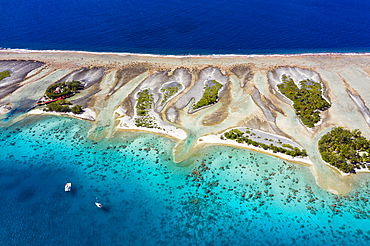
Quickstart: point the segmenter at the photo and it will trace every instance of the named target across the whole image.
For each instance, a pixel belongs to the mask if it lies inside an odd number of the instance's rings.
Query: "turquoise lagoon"
[[[290,163],[274,157],[251,151],[225,146],[207,146],[197,150],[185,161],[176,164],[172,160],[172,150],[177,143],[173,140],[149,133],[120,131],[115,133],[113,138],[95,142],[88,139],[88,131],[93,127],[92,123],[67,117],[49,116],[31,116],[9,126],[2,126],[0,134],[0,183],[2,190],[0,217],[1,222],[0,245],[356,245],[368,245],[370,241],[370,215],[368,174],[357,174],[350,193],[345,196],[337,196],[323,190],[316,185],[314,177],[308,167]],[[64,192],[65,180],[72,182],[72,193]],[[99,210],[94,204],[96,197],[105,206]]]

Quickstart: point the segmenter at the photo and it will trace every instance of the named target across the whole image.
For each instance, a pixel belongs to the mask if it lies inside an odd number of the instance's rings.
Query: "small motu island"
[[[147,89],[143,89],[145,90],[140,91],[137,96],[137,100],[135,108],[136,108],[137,117],[135,119],[135,125],[139,127],[153,128],[157,128],[157,126],[155,120],[151,115],[150,117],[150,112],[149,112],[152,107],[153,101],[153,94],[149,94],[149,90]]]
[[[70,107],[71,103],[65,99],[68,97],[71,97],[77,93],[77,89],[81,86],[81,82],[72,80],[72,82],[62,82],[54,84],[49,86],[46,91],[44,96],[40,100],[37,105],[46,105],[46,111],[65,112],[71,112],[75,114],[78,114],[82,112],[82,105],[77,105]]]
[[[141,131],[168,137],[175,141],[171,160],[175,163],[184,163],[197,150],[210,145],[224,145],[256,151],[310,167],[317,182],[323,189],[342,195],[351,189],[351,178],[359,172],[369,172],[370,158],[370,95],[370,65],[370,56],[366,54],[354,56],[349,54],[250,56],[162,56],[61,52],[15,52],[1,50],[0,55],[1,62],[0,72],[0,119],[9,124],[30,115],[51,114],[88,120],[93,126],[87,137],[93,141],[112,138],[116,131]]]
[[[162,88],[161,91],[163,94],[163,98],[160,105],[163,106],[165,102],[167,102],[171,97],[177,93],[178,93],[179,89],[181,86],[181,84],[176,82],[174,85],[169,85],[164,87],[166,88]]]
[[[202,98],[198,101],[192,105],[192,110],[196,110],[201,108],[204,107],[209,106],[217,102],[218,96],[219,91],[222,86],[221,84],[214,80],[210,80],[212,81],[206,81],[206,82],[203,93]]]
[[[276,142],[272,139],[266,138],[263,139],[253,131],[251,132],[248,128],[244,129],[233,129],[225,133],[219,138],[224,139],[229,139],[234,140],[239,143],[245,143],[249,145],[252,145],[256,147],[260,147],[266,150],[270,149],[275,153],[279,152],[293,157],[300,156],[304,157],[307,156],[306,150],[291,146],[289,143],[283,143],[279,138]]]
[[[10,76],[10,72],[8,71],[3,71],[1,72],[0,73],[0,81],[5,78]]]
[[[338,127],[336,127],[328,133],[323,136],[319,141],[319,150],[323,160],[332,165],[336,167],[340,170],[346,173],[354,172],[356,168],[366,168],[370,169],[370,141],[361,135],[361,131],[357,129],[352,131]]]
[[[311,128],[320,121],[320,117],[319,110],[322,111],[327,109],[330,105],[326,100],[322,98],[321,84],[308,79],[299,81],[299,87],[294,83],[293,79],[283,74],[282,77],[282,83],[278,85],[278,87],[281,93],[288,98],[293,101],[293,106],[295,110],[297,115],[304,125]]]

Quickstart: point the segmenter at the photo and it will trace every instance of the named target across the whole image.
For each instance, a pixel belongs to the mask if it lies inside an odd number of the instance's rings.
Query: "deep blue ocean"
[[[63,1],[53,0],[44,1],[32,0],[27,1],[19,0],[6,1],[0,0],[2,8],[0,19],[0,48],[18,48],[38,50],[77,50],[101,52],[119,52],[165,54],[258,54],[320,52],[368,52],[370,48],[370,2],[361,0],[331,0],[327,1],[317,0],[248,0],[240,1],[220,0],[214,1],[194,0],[180,1],[176,0],[136,1],[114,0],[101,1],[93,0],[67,0]]]

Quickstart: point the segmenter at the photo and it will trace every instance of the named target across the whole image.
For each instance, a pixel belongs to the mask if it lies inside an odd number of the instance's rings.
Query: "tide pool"
[[[345,196],[336,196],[319,188],[309,168],[256,152],[223,146],[208,146],[197,150],[188,158],[179,164],[172,161],[172,151],[176,144],[173,140],[147,133],[122,131],[115,133],[113,138],[94,142],[87,138],[88,132],[92,127],[92,123],[67,117],[47,116],[31,116],[8,127],[2,127],[0,133],[0,184],[2,188],[0,219],[2,226],[0,230],[0,244],[5,245],[298,245],[368,245],[370,238],[370,223],[368,175],[357,175],[351,192]],[[72,183],[72,193],[63,192],[66,180]],[[94,204],[96,197],[105,206],[99,210]]]

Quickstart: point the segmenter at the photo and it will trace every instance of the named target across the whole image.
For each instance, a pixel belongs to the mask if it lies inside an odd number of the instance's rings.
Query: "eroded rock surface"
[[[242,88],[244,88],[248,82],[252,79],[253,75],[252,71],[250,67],[246,65],[239,65],[232,68],[231,71],[232,72],[239,78],[240,82],[241,89]]]
[[[29,72],[37,68],[41,67],[44,63],[36,61],[19,61],[13,60],[15,61],[9,60],[11,61],[0,61],[0,72],[4,71],[8,71],[10,72],[10,76],[5,78],[0,81],[0,99],[10,94],[16,90],[20,87],[20,83],[22,82]]]

